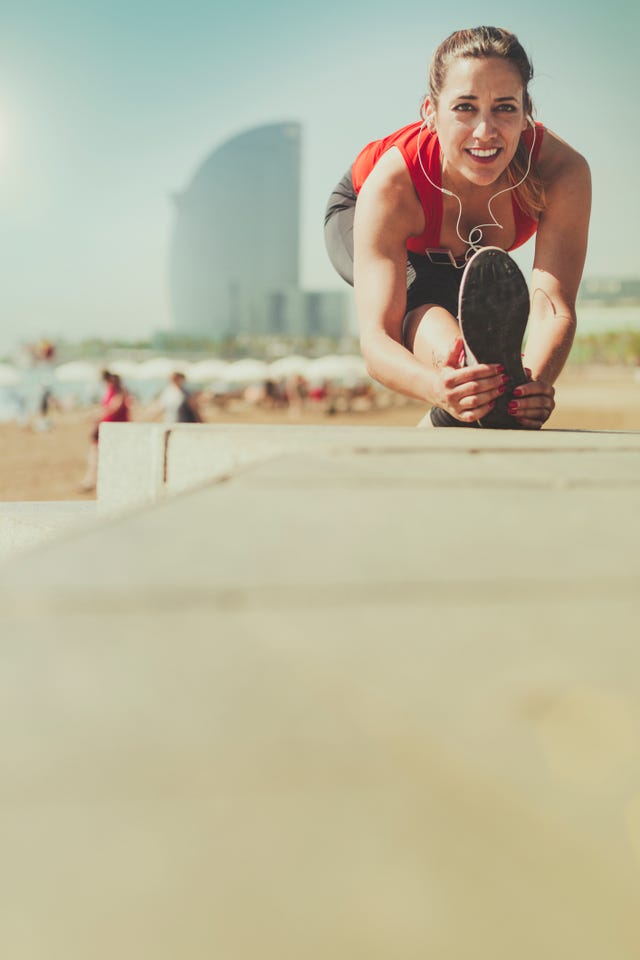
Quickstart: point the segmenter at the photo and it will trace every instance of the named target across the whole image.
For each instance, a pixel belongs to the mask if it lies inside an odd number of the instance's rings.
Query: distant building
[[[583,302],[594,302],[607,305],[635,305],[640,303],[640,278],[601,277],[585,279],[580,286],[579,295],[579,300]]]
[[[310,335],[341,336],[346,322],[346,298],[343,294],[304,292],[299,285],[301,140],[301,125],[291,122],[253,128],[223,143],[201,164],[187,188],[176,199],[176,214],[170,248],[170,292],[174,332],[217,339],[239,335]]]
[[[339,291],[308,291],[299,289],[278,292],[268,298],[266,334],[285,335],[300,338],[328,337],[338,339],[344,335],[348,328],[349,316],[349,302],[346,294]]]

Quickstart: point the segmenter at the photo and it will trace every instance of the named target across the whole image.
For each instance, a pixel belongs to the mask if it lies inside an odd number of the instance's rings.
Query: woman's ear
[[[434,132],[436,127],[435,109],[427,97],[423,103],[421,109],[421,115],[425,124],[430,132]]]
[[[432,132],[435,128],[435,113],[433,105],[430,102],[428,97],[422,102],[420,113],[424,122]]]

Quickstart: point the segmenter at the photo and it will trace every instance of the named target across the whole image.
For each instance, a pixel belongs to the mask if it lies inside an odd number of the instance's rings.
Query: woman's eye
[[[516,111],[516,105],[509,103],[500,103],[494,108],[497,112],[512,113]],[[475,105],[471,103],[459,103],[454,106],[454,111],[459,112],[471,112],[475,110]]]

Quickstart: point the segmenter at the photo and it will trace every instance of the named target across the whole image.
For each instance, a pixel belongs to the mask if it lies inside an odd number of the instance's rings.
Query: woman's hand
[[[464,366],[464,343],[459,337],[440,369],[436,404],[460,422],[471,423],[485,416],[492,410],[496,399],[507,390],[508,380],[501,365],[497,364],[476,364],[472,366]]]
[[[521,427],[529,429],[540,429],[550,416],[555,407],[555,391],[553,386],[542,381],[531,379],[531,371],[526,367],[526,372],[530,379],[528,383],[517,387],[513,391],[513,397],[508,406],[508,412],[517,420]]]

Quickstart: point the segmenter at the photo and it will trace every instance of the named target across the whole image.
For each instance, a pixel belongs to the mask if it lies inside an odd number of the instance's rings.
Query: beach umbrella
[[[307,368],[309,364],[309,359],[301,356],[294,354],[282,357],[274,361],[270,364],[268,369],[269,377],[276,380],[287,378],[291,376],[300,375],[305,376]]]
[[[310,360],[307,369],[307,375],[311,380],[332,379],[338,376],[342,371],[343,367],[340,356],[332,354]]]
[[[118,360],[109,363],[108,368],[109,371],[115,373],[123,379],[136,379],[140,364],[134,361],[122,360]]]
[[[195,362],[188,365],[184,371],[189,381],[196,383],[203,383],[215,381],[222,381],[226,380],[228,376],[229,364],[225,361],[215,358],[211,358]]]
[[[269,366],[266,362],[247,358],[230,363],[225,374],[227,380],[232,383],[243,384],[248,384],[263,381],[269,379]]]
[[[98,380],[99,376],[99,370],[96,365],[87,361],[71,361],[55,368],[55,379],[60,382],[66,382],[87,383]]]
[[[157,357],[142,362],[137,367],[135,374],[135,380],[169,379],[174,372],[182,372],[188,365],[188,364],[169,357]]]
[[[20,382],[21,378],[20,373],[15,368],[8,364],[0,363],[0,386],[15,386]]]
[[[307,377],[312,380],[345,380],[350,381],[367,379],[368,376],[365,363],[362,357],[358,355],[328,355],[310,361],[307,370]]]
[[[366,363],[364,359],[361,355],[344,355],[341,359],[343,370],[342,374],[343,378],[350,380],[363,381],[370,379],[367,369]]]

